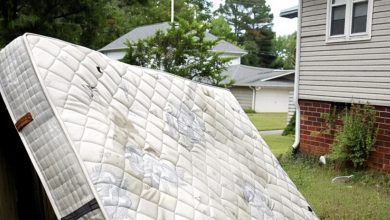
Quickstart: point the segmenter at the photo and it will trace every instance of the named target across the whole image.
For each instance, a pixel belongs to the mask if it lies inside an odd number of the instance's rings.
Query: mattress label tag
[[[32,114],[29,112],[28,112],[23,115],[23,116],[19,118],[15,124],[16,129],[19,131],[20,131],[33,120]]]

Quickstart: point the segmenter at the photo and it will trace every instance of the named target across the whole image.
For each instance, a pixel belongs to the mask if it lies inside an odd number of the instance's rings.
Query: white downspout
[[[253,88],[251,85],[250,89],[251,87],[253,92],[252,97],[252,110],[256,111],[256,108],[255,110],[256,106],[255,107],[256,99],[256,87],[253,86]]]
[[[296,56],[295,71],[294,92],[294,102],[296,109],[296,117],[295,136],[295,140],[292,146],[293,150],[293,154],[297,152],[300,141],[300,108],[298,100],[299,100],[299,83],[300,63],[301,42],[301,36],[302,8],[302,0],[299,0],[298,11],[298,24],[297,31],[296,52]]]

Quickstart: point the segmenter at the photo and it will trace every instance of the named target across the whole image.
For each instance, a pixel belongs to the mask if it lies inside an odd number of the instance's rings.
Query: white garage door
[[[289,94],[289,89],[273,88],[265,88],[258,90],[256,93],[256,97],[255,108],[256,112],[288,112]]]

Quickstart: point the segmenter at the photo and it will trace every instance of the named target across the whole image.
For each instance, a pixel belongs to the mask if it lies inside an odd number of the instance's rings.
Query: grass
[[[368,171],[335,170],[332,166],[323,167],[318,164],[318,158],[299,156],[295,159],[290,156],[288,156],[294,139],[292,136],[285,137],[278,135],[262,136],[268,144],[275,155],[279,155],[285,153],[283,156],[279,156],[281,164],[294,183],[307,200],[319,218],[324,219],[389,219],[390,213],[390,174],[381,174]],[[331,182],[332,178],[342,175],[350,175],[354,175],[353,182],[332,184]]]
[[[287,113],[248,113],[247,115],[252,122],[259,131],[266,130],[274,130],[283,129],[286,127],[287,123]]]
[[[270,147],[272,152],[275,156],[285,153],[288,151],[290,151],[290,149],[294,141],[294,136],[290,136],[272,135],[263,135],[262,137]]]
[[[389,219],[390,213],[390,175],[374,173],[367,171],[342,171],[333,169],[332,166],[326,167],[321,167],[316,160],[301,157],[297,159],[282,159],[281,163],[283,167],[297,187],[307,200],[310,205],[320,219]],[[355,174],[354,181],[346,183],[331,183],[332,178],[342,175],[350,175]]]

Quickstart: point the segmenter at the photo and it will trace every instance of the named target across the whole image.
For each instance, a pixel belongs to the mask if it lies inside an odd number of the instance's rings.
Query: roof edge
[[[294,72],[296,71],[289,71],[287,72],[283,71],[283,73],[282,71],[280,75],[279,75],[267,78],[260,80],[263,82],[268,81],[270,80],[279,78],[285,76],[292,74],[296,73]],[[275,71],[273,72],[275,72],[279,71],[277,70]]]
[[[293,18],[297,18],[298,16],[298,6],[295,6],[293,7],[281,10],[279,16],[281,17],[293,19]]]

